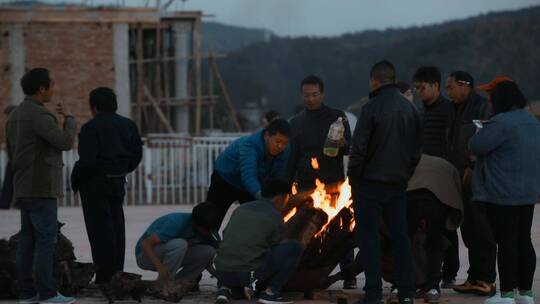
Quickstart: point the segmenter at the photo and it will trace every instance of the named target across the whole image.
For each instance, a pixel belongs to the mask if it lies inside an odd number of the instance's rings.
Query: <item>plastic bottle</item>
[[[338,155],[341,143],[344,137],[345,128],[343,123],[344,119],[340,117],[330,126],[323,150],[323,154],[329,157],[335,157]]]

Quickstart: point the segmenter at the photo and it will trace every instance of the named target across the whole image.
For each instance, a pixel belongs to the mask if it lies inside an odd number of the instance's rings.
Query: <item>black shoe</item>
[[[439,291],[436,289],[432,289],[425,293],[424,300],[425,303],[433,304],[437,304],[440,303],[441,297],[440,291]]]
[[[216,295],[216,299],[215,303],[218,304],[228,304],[232,296],[232,293],[230,289],[226,287],[222,287],[220,288],[219,288]]]
[[[387,300],[387,303],[390,304],[399,304],[398,291],[396,288],[392,288]]]
[[[416,290],[414,298],[417,299],[422,299],[424,298],[427,291],[425,289],[421,288],[420,288]]]
[[[406,298],[402,299],[398,302],[401,304],[413,304],[414,302],[415,301],[411,298]]]
[[[349,290],[356,289],[357,289],[357,281],[354,277],[353,279],[344,280],[343,285],[343,289]]]
[[[267,304],[292,304],[293,302],[285,298],[278,294],[268,294],[266,291],[262,293],[258,300],[258,303]]]

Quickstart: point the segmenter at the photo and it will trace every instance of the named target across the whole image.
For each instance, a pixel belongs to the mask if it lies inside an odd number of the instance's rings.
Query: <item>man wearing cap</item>
[[[496,273],[495,269],[496,247],[492,232],[486,217],[485,212],[479,204],[472,203],[471,178],[474,165],[468,146],[469,139],[476,133],[476,127],[472,120],[483,120],[488,119],[489,115],[488,105],[485,99],[476,93],[474,89],[474,79],[469,73],[462,71],[455,71],[449,75],[446,84],[447,93],[454,104],[449,116],[447,135],[448,148],[447,153],[447,158],[458,170],[462,179],[463,187],[464,220],[461,230],[463,240],[468,250],[469,262],[468,279],[462,284],[454,287],[455,291],[463,293],[472,293],[484,296],[495,294],[495,283]]]

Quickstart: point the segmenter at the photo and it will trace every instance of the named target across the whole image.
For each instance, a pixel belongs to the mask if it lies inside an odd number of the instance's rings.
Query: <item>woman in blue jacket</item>
[[[486,300],[485,304],[506,303],[534,303],[532,292],[532,285],[536,261],[535,251],[531,241],[531,229],[535,205],[540,193],[540,124],[535,117],[524,109],[527,103],[517,84],[511,81],[503,81],[494,86],[490,93],[489,103],[493,113],[491,120],[485,123],[471,139],[469,145],[470,151],[478,158],[474,170],[472,189],[474,202],[485,205],[486,213],[493,230],[498,248],[498,265],[500,285],[500,293]]]

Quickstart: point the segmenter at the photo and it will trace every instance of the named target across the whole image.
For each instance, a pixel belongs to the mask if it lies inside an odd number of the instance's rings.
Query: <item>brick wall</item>
[[[68,104],[76,117],[79,127],[91,117],[88,104],[88,93],[94,88],[101,86],[108,86],[114,88],[113,35],[112,24],[102,23],[32,23],[24,26],[24,36],[26,57],[25,62],[27,70],[36,67],[44,67],[48,68],[55,83],[55,96],[52,104],[48,105],[49,109],[54,110],[54,104],[62,100]],[[0,47],[0,84],[9,82],[9,72],[4,72],[7,59],[7,51],[4,47]],[[0,105],[3,110],[9,96],[9,86],[1,85],[0,90]],[[0,119],[1,136],[3,142],[4,125]],[[1,41],[7,44],[7,40],[3,36]]]

